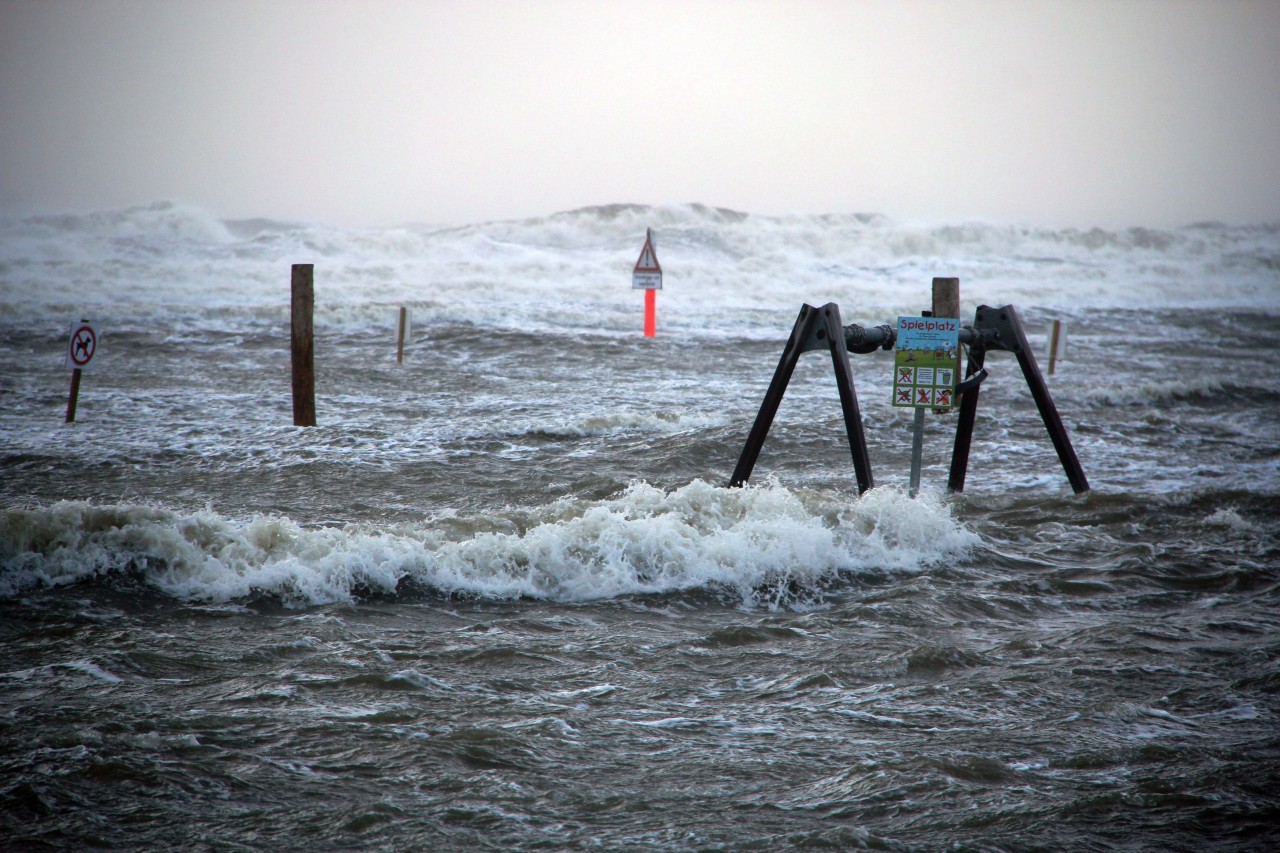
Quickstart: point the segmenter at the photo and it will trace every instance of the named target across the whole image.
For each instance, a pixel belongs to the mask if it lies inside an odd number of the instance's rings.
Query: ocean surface
[[[701,206],[602,206],[520,221],[360,230],[264,219],[228,221],[175,203],[89,214],[0,219],[0,848],[7,850],[775,851],[1280,850],[1280,225],[1070,230],[973,223],[909,225],[877,215],[763,216]],[[1017,306],[1043,369],[1048,323],[1066,322],[1066,351],[1047,382],[1093,490],[1073,494],[1013,356],[989,354],[964,493],[945,491],[956,416],[927,414],[921,494],[908,498],[912,412],[891,407],[892,352],[851,356],[876,487],[859,496],[828,356],[803,356],[747,488],[726,486],[801,304],[838,303],[845,323],[877,325],[928,309],[933,276],[959,277],[964,323],[980,304]],[[289,333],[290,266],[315,264],[316,428],[292,426]],[[654,339],[642,337],[643,299],[629,279],[648,227],[665,273]],[[82,318],[100,335],[68,425],[68,340]],[[395,356],[399,306],[413,316],[403,364]]]

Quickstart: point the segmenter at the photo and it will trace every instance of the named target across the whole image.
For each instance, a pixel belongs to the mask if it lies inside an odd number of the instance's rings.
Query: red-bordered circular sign
[[[70,341],[69,357],[73,365],[78,368],[85,368],[92,359],[96,349],[96,333],[90,325],[82,325],[75,330]]]

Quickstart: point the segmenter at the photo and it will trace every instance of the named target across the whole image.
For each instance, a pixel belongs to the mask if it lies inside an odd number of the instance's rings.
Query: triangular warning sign
[[[656,255],[652,242],[651,229],[646,229],[646,239],[641,253],[634,268],[634,272],[662,273]]]

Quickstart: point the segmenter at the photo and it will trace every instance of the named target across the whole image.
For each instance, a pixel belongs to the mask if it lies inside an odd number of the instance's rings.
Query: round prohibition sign
[[[73,364],[78,368],[82,368],[90,362],[96,349],[96,334],[91,326],[85,325],[78,328],[73,334],[70,346],[70,357]]]

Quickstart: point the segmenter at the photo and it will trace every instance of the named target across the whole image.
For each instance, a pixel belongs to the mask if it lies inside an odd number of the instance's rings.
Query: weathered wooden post
[[[402,365],[407,323],[407,307],[402,305],[399,309],[399,315],[397,345],[397,363]]]
[[[1059,356],[1060,345],[1062,337],[1062,325],[1060,320],[1054,319],[1051,325],[1048,347],[1048,374],[1052,376],[1055,372],[1056,362]]]
[[[959,278],[934,277],[932,281],[932,309],[934,317],[943,318],[960,318]]]
[[[74,368],[72,374],[68,401],[65,419],[65,423],[71,423],[75,421],[76,412],[81,381],[82,373],[82,368]]]
[[[933,316],[937,318],[951,318],[960,319],[960,279],[953,277],[934,277],[932,281],[932,308]],[[964,346],[960,345],[957,351],[958,360],[963,363],[964,357]],[[954,408],[934,409],[935,414],[944,414],[952,412]],[[960,400],[956,399],[953,404],[958,405]]]
[[[295,426],[316,426],[314,366],[313,327],[313,264],[293,264],[291,278],[291,348],[293,415]]]

